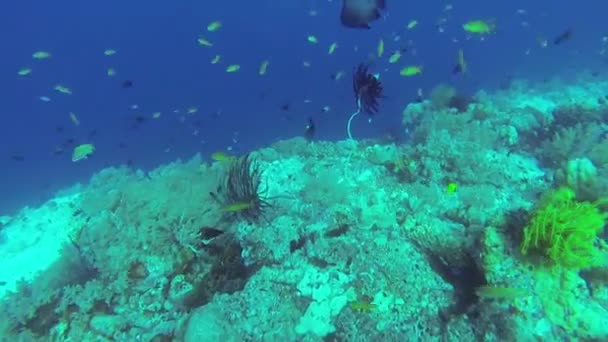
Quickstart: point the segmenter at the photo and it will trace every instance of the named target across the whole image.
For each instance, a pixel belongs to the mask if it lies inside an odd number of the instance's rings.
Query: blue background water
[[[607,28],[604,24],[608,3],[566,1],[455,1],[453,10],[446,14],[444,2],[388,1],[389,12],[368,31],[347,29],[339,24],[340,1],[239,0],[127,1],[4,1],[0,6],[0,41],[3,49],[0,58],[0,167],[0,213],[9,213],[24,205],[35,205],[61,188],[89,178],[91,174],[105,166],[131,162],[134,167],[146,169],[180,158],[188,158],[199,151],[204,155],[231,147],[239,154],[281,139],[302,135],[308,117],[313,117],[317,125],[317,139],[345,139],[345,122],[355,109],[350,77],[351,68],[375,54],[379,39],[385,39],[385,56],[373,64],[373,70],[381,73],[387,97],[382,103],[381,111],[370,125],[362,116],[352,126],[356,138],[377,138],[400,131],[401,109],[414,98],[419,87],[427,92],[437,83],[448,82],[467,92],[495,89],[514,77],[539,81],[559,74],[564,77],[581,68],[602,71],[606,67],[599,53]],[[494,17],[498,31],[484,40],[467,38],[461,27],[464,21]],[[52,151],[71,137],[78,143],[95,143],[96,153],[85,162],[71,162],[71,148],[59,156]],[[575,37],[563,45],[541,49],[536,38],[540,34],[549,39],[572,26]],[[459,48],[463,48],[471,72],[456,79],[451,73]],[[417,53],[406,52],[398,64],[388,64],[388,56],[410,39]],[[398,71],[407,64],[423,64],[424,74],[406,79]],[[33,60],[31,54],[39,49],[53,53],[49,60]],[[217,32],[206,32],[206,26],[213,20],[220,20],[224,26]],[[214,43],[212,49],[199,46],[195,40],[201,34]],[[57,83],[73,89],[71,97],[52,90]],[[224,69],[230,63],[242,64],[239,73],[227,74]],[[267,76],[257,75],[261,61],[270,60]],[[445,33],[439,33],[435,24],[440,17],[446,17]],[[25,66],[34,69],[31,75],[19,78],[17,71]],[[336,83],[329,75],[342,69],[348,73]],[[81,123],[77,128],[70,121],[68,112],[77,113]],[[414,30],[405,31],[405,27],[412,18],[420,22]],[[326,52],[332,41],[340,45],[332,56]],[[148,118],[143,124],[132,127],[138,114]],[[120,84],[127,79],[134,81],[134,87],[125,90]],[[306,37],[312,34],[320,40],[316,46],[307,42]],[[220,66],[209,62],[217,53],[223,57]],[[102,53],[108,47],[119,52],[110,58]],[[198,113],[186,116],[185,109],[196,105]],[[116,68],[116,77],[107,77],[106,68]],[[151,119],[152,112],[163,112],[158,120]],[[51,102],[40,102],[39,96],[50,96]],[[396,33],[402,35],[399,43],[392,40]],[[15,155],[24,156],[23,162],[11,159]],[[328,113],[321,112],[323,105],[332,107]],[[289,102],[289,113],[279,108]],[[312,64],[308,69],[302,66],[304,59]],[[526,9],[527,15],[517,14],[517,9]],[[309,10],[317,10],[318,16],[309,16]]]

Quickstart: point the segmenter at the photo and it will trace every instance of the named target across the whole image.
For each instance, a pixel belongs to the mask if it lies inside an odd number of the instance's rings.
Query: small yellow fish
[[[395,51],[389,58],[389,63],[393,64],[398,62],[399,61],[401,57],[401,53],[399,51]]]
[[[67,95],[71,95],[72,93],[71,89],[68,88],[61,85],[56,85],[53,89],[59,92]]]
[[[197,40],[198,44],[205,47],[211,47],[214,45],[210,41],[203,37],[199,37]]]
[[[92,144],[83,144],[76,146],[73,151],[72,157],[72,161],[75,162],[85,159],[95,151],[95,146]]]
[[[264,75],[266,74],[269,62],[268,60],[264,60],[261,64],[259,70],[259,75]]]
[[[216,56],[212,59],[211,64],[216,64],[220,62],[221,58],[221,56],[219,55],[214,55]]]
[[[487,34],[495,32],[495,23],[491,20],[473,20],[466,23],[462,26],[464,30],[470,33],[477,34]]]
[[[412,76],[417,75],[422,73],[422,66],[406,66],[400,71],[400,75],[410,77],[408,76]]]
[[[107,76],[112,77],[116,75],[116,73],[115,69],[111,68],[108,68],[106,72]]]
[[[252,207],[254,203],[252,202],[239,202],[225,206],[222,210],[225,212],[229,212],[233,213],[238,212],[245,210],[246,210]]]
[[[33,53],[32,57],[35,59],[47,59],[51,57],[51,55],[49,52],[43,51],[38,51],[34,53]]]
[[[407,28],[408,29],[412,29],[417,26],[418,23],[417,20],[412,20],[408,23]]]
[[[192,106],[194,107],[189,107],[187,110],[187,114],[193,114],[197,112],[198,112],[198,107]]]
[[[458,189],[458,185],[456,183],[452,182],[451,182],[447,185],[447,189],[446,190],[448,194],[450,194],[454,193]]]
[[[153,119],[157,119],[160,118],[161,114],[161,112],[156,112],[152,113],[152,115]]]
[[[113,49],[107,49],[104,51],[104,55],[109,56],[115,55],[117,51]]]
[[[20,69],[17,74],[20,76],[26,76],[30,74],[31,74],[32,70],[29,68],[22,68],[24,69]]]
[[[337,47],[337,42],[336,44],[335,42],[331,44],[328,50],[328,54],[330,55],[334,53]]]
[[[309,35],[307,38],[307,40],[311,43],[315,44],[318,43],[318,39],[313,35]]]
[[[213,32],[219,30],[222,26],[222,25],[220,21],[215,21],[208,24],[207,29],[209,32]]]
[[[384,43],[383,39],[380,39],[377,48],[377,55],[379,58],[382,57],[384,50]]]
[[[240,65],[236,64],[231,64],[233,65],[229,65],[226,69],[226,72],[231,73],[238,72],[236,71],[240,70]]]
[[[211,158],[216,161],[220,161],[222,162],[229,161],[233,161],[237,159],[235,156],[231,156],[223,152],[214,152],[213,154],[212,152]]]
[[[71,112],[69,112],[69,115],[70,119],[75,126],[79,126],[80,124],[80,122],[78,118],[75,113]]]

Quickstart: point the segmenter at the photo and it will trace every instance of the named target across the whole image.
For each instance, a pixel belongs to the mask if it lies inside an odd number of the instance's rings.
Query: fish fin
[[[381,16],[381,11],[386,8],[386,0],[344,0],[343,3],[341,15],[341,24],[347,27],[354,28],[370,29],[369,23],[380,18]]]

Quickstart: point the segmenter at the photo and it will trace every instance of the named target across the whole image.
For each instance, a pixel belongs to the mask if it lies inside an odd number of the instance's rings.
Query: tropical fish
[[[83,144],[76,146],[73,151],[72,157],[72,161],[75,162],[85,159],[95,151],[95,146],[92,144]]]
[[[478,34],[487,34],[495,32],[495,23],[490,20],[473,20],[463,24],[463,29],[469,33]]]
[[[265,74],[267,71],[267,69],[269,62],[268,60],[264,60],[261,64],[259,70],[259,75],[265,75]]]
[[[116,54],[117,51],[113,49],[107,49],[104,51],[104,55],[108,56],[112,56],[112,55]]]
[[[218,30],[220,29],[222,25],[220,21],[215,21],[208,24],[207,29],[209,32],[213,32]]]
[[[422,73],[422,66],[418,66],[414,65],[415,66],[407,66],[403,68],[400,72],[400,75],[405,76],[413,76]]]
[[[382,56],[384,52],[384,43],[383,39],[380,39],[377,48],[377,55],[379,58],[382,57]]]
[[[568,28],[568,29],[561,33],[555,38],[554,37],[553,43],[554,45],[558,45],[563,43],[571,39],[573,32],[571,28]]]
[[[446,190],[448,194],[451,194],[455,192],[458,188],[458,184],[453,182],[451,182],[447,185],[447,189]]]
[[[336,44],[335,42],[331,44],[328,50],[328,54],[330,54],[330,55],[334,53],[337,47],[337,42]]]
[[[372,311],[372,310],[376,309],[377,305],[366,301],[355,301],[350,304],[351,308],[356,311],[361,312],[365,311],[366,312]]]
[[[389,63],[393,64],[398,62],[399,61],[401,57],[401,53],[399,51],[395,51],[389,58]]]
[[[525,296],[531,294],[524,289],[518,288],[505,287],[499,286],[485,285],[477,288],[476,293],[479,297],[483,298],[494,299],[513,299]]]
[[[307,39],[310,43],[314,44],[318,43],[318,39],[313,35],[309,35],[307,38]]]
[[[381,12],[386,9],[386,0],[343,0],[343,4],[340,18],[343,26],[351,28],[370,29],[369,24],[381,17]]]
[[[417,26],[418,23],[417,20],[412,20],[408,23],[407,27],[408,31],[410,29],[412,29]]]
[[[64,86],[60,85],[56,85],[53,89],[59,92],[67,95],[71,95],[72,93],[71,89],[68,88]]]
[[[214,45],[210,41],[203,37],[199,37],[197,40],[198,44],[205,47],[211,47]]]
[[[228,205],[223,208],[222,211],[234,213],[249,209],[253,206],[253,202],[251,201],[249,202],[239,202]]]
[[[70,119],[75,126],[79,126],[80,124],[80,122],[78,118],[75,113],[71,112],[69,112],[69,115]]]
[[[216,56],[212,59],[211,64],[216,64],[220,62],[221,58],[221,56],[219,55],[214,55]]]
[[[33,53],[32,57],[35,59],[47,59],[51,57],[51,55],[49,52],[43,51],[38,51],[34,53]]]
[[[18,71],[18,75],[21,76],[26,76],[28,75],[33,71],[29,68],[23,68]]]
[[[233,65],[229,65],[226,69],[226,72],[231,73],[238,72],[236,71],[240,70],[240,65],[236,64],[231,64]]]
[[[222,162],[227,161],[231,161],[236,160],[236,157],[235,156],[231,156],[223,152],[214,152],[213,154],[212,152],[211,158],[216,161],[220,161]]]

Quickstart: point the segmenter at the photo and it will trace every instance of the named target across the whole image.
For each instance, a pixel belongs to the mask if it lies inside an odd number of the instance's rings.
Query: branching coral
[[[522,254],[527,254],[530,250],[534,250],[544,256],[548,257],[555,263],[571,268],[580,269],[599,266],[605,263],[602,257],[602,253],[597,246],[599,242],[598,235],[603,229],[607,215],[600,210],[599,203],[581,202],[576,200],[574,190],[564,187],[545,195],[530,222],[524,229],[524,235],[521,247]]]

